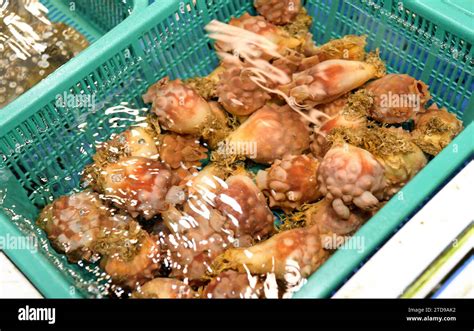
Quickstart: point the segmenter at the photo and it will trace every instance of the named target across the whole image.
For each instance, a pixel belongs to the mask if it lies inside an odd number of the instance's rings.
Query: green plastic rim
[[[172,78],[204,75],[212,71],[218,61],[203,31],[203,26],[212,19],[226,20],[252,8],[252,0],[228,0],[198,1],[195,7],[190,0],[183,1],[185,11],[178,1],[167,0],[152,4],[138,15],[133,15],[35,87],[36,91],[29,90],[15,108],[8,106],[0,115],[0,167],[8,181],[1,182],[0,188],[6,188],[9,193],[0,197],[9,212],[0,212],[0,234],[23,234],[18,225],[36,217],[38,210],[53,197],[67,193],[78,186],[78,178],[66,179],[90,162],[94,140],[102,140],[120,129],[107,126],[107,118],[103,111],[107,105],[128,101],[129,107],[142,108],[141,96],[150,84],[167,75]],[[396,3],[388,0],[384,1],[384,9],[396,17],[403,18],[402,22],[382,14],[379,8],[373,8],[368,2],[309,0],[305,4],[314,21],[312,31],[318,44],[345,34],[368,34],[369,49],[379,47],[390,71],[407,73],[428,83],[436,103],[447,108],[464,121],[465,129],[448,147],[435,158],[395,197],[355,234],[364,238],[365,248],[360,252],[342,249],[337,252],[311,277],[296,297],[327,297],[342,284],[367,257],[371,254],[447,180],[473,156],[474,128],[472,124],[474,105],[472,94],[472,63],[466,59],[472,55],[471,42],[442,27],[437,21],[444,18],[423,16],[423,12],[414,13],[407,9],[400,10]],[[46,297],[70,297],[91,296],[87,291],[71,291],[72,279],[64,270],[60,271],[39,252],[34,254],[25,250],[5,250],[7,254]],[[96,111],[87,113],[87,128],[80,132],[76,131],[77,119],[74,114],[82,109],[59,108],[54,104],[55,97],[64,92],[75,94],[94,94],[100,104]],[[451,51],[433,42],[433,37],[448,42],[463,56],[452,57]],[[426,32],[426,37],[404,26],[405,21]],[[65,262],[64,256],[57,255],[67,270],[79,271]],[[46,183],[38,179],[39,173],[48,178]],[[84,153],[77,153],[80,147],[84,148]]]
[[[139,12],[148,6],[148,0],[126,0],[122,1],[108,0],[102,0],[99,2],[95,0],[39,0],[49,9],[48,16],[53,22],[64,22],[74,27],[84,35],[90,42],[94,42],[129,16]]]

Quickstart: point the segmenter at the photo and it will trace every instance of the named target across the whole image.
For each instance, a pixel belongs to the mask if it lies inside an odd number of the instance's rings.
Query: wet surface
[[[4,107],[53,72],[88,46],[87,40],[73,28],[63,23],[57,23],[49,21],[47,8],[36,1],[25,1],[2,1],[0,7],[0,108]]]

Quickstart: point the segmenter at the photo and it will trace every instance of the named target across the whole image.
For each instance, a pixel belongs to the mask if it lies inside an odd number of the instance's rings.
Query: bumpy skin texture
[[[295,48],[301,44],[301,41],[295,38],[290,37],[290,35],[283,30],[272,24],[266,21],[264,17],[260,16],[252,16],[246,12],[240,17],[231,19],[228,24],[234,26],[244,29],[266,38],[276,44],[280,53],[284,53],[287,48]],[[233,50],[233,46],[221,41],[215,43],[216,48],[220,51],[228,52]],[[266,55],[262,53],[262,57],[266,58]]]
[[[317,109],[332,117],[337,115],[340,114],[346,105],[348,100],[348,95],[345,95],[331,102],[324,104],[319,105],[318,104]]]
[[[339,39],[334,39],[320,46],[315,46],[311,38],[311,42],[306,43],[303,51],[306,58],[302,62],[299,70],[304,70],[320,62],[332,59],[339,59],[360,61],[364,60],[366,54],[364,49],[366,45],[366,36],[347,35]],[[309,37],[313,37],[310,34]]]
[[[270,207],[279,207],[286,211],[288,211],[299,207],[303,204],[315,201],[321,196],[318,187],[317,178],[317,174],[319,163],[315,158],[310,155],[301,155],[293,156],[289,155],[280,160],[276,160],[269,169],[258,171],[256,179],[257,185],[269,199]]]
[[[390,198],[397,192],[412,178],[427,164],[428,160],[422,150],[415,144],[411,140],[409,133],[401,128],[383,128],[380,130],[385,130],[408,146],[409,146],[409,150],[402,152],[397,152],[390,155],[377,155],[377,159],[384,168],[384,174],[386,186],[384,192],[386,200]]]
[[[120,158],[132,156],[156,159],[159,157],[157,146],[157,136],[154,130],[148,126],[146,127],[133,127],[123,132],[111,139],[100,144],[97,149],[96,153],[93,157],[95,164],[99,166],[112,162],[117,162]]]
[[[162,127],[171,131],[182,134],[200,134],[202,129],[212,121],[211,111],[208,104],[196,91],[182,83],[180,79],[169,82],[169,78],[164,78],[153,85],[148,89],[147,93],[142,96],[145,103],[152,103],[152,110],[157,116]]]
[[[435,156],[450,143],[453,138],[463,129],[462,122],[456,118],[454,114],[450,113],[445,109],[439,109],[434,105],[424,113],[417,114],[415,118],[415,129],[412,133],[415,143],[426,153]]]
[[[68,196],[63,196],[57,199],[51,204],[45,207],[38,218],[37,223],[47,234],[49,239],[58,250],[67,254],[70,261],[77,261],[82,259],[89,260],[94,253],[93,246],[100,234],[102,230],[115,228],[126,222],[129,218],[118,216],[112,216],[110,209],[103,205],[98,194],[90,191],[86,191]]]
[[[277,68],[283,71],[288,77],[292,77],[292,75],[298,71],[300,71],[300,67],[301,63],[304,58],[301,54],[294,52],[295,53],[291,52],[293,53],[287,54],[277,59],[272,62],[272,65]],[[272,87],[273,83],[274,82],[269,82],[270,87]]]
[[[390,124],[406,122],[410,119],[413,119],[416,114],[424,110],[424,106],[431,97],[426,84],[405,74],[389,74],[368,84],[364,89],[373,94],[375,100],[374,105],[369,111],[369,115],[376,120],[381,122]]]
[[[257,276],[253,276],[246,273],[242,273],[231,270],[226,270],[215,277],[211,281],[204,289],[202,294],[202,298],[211,299],[239,299],[262,298],[264,294],[263,284]]]
[[[160,160],[169,166],[178,177],[183,178],[187,176],[190,172],[197,171],[197,167],[201,165],[200,161],[207,158],[207,148],[203,147],[197,138],[193,136],[170,133],[161,134],[157,133],[160,124],[148,122],[142,123],[143,127],[133,127],[121,133],[113,138],[99,145],[96,153],[93,157],[94,163],[88,167],[85,173],[84,180],[92,185],[95,189],[100,191],[102,189],[96,187],[95,183],[97,175],[102,169],[111,163],[115,163],[122,159],[129,157],[142,157],[156,160]]]
[[[299,115],[287,106],[278,106],[274,104],[265,106],[253,114],[235,131],[225,140],[228,145],[235,145],[237,150],[240,144],[255,146],[257,151],[256,155],[251,155],[243,153],[246,157],[253,158],[255,162],[262,163],[270,163],[287,155],[296,155],[300,154],[309,148],[310,138],[310,133],[308,128]]]
[[[322,160],[319,168],[318,177],[321,192],[331,201],[334,209],[339,216],[346,220],[350,216],[350,212],[347,205],[353,204],[362,209],[366,210],[375,207],[379,202],[380,195],[385,188],[384,171],[383,167],[372,154],[365,150],[348,144],[334,145],[328,152]]]
[[[175,279],[167,278],[156,278],[141,286],[132,294],[132,298],[147,299],[153,299],[155,298],[160,299],[186,299],[195,298],[198,296],[189,285],[185,283]]]
[[[258,244],[248,248],[235,248],[227,250],[219,259],[225,268],[230,268],[235,269],[241,272],[249,272],[252,274],[262,274],[273,273],[277,279],[284,280],[291,286],[297,286],[302,280],[310,275],[328,258],[329,254],[321,245],[319,229],[317,225],[307,227],[294,229],[282,232]]]
[[[415,175],[420,170],[427,164],[427,158],[423,152],[412,140],[410,133],[400,128],[390,128],[374,126],[370,128],[363,127],[355,128],[340,128],[332,133],[328,136],[330,140],[336,142],[336,146],[341,142],[345,142],[353,146],[365,150],[374,157],[383,168],[384,186],[383,190],[376,197],[386,199],[391,197]]]
[[[165,220],[172,234],[163,236],[160,240],[164,247],[163,259],[165,266],[171,269],[171,277],[193,281],[199,281],[205,274],[211,270],[211,262],[230,245],[230,241],[226,233],[222,233],[222,227],[225,222],[225,218],[213,209],[206,206],[202,206],[194,207],[198,202],[190,200],[183,212],[176,212],[174,216],[165,215]],[[200,213],[196,213],[188,204],[192,204],[195,209],[199,208]]]
[[[200,161],[207,158],[207,149],[200,145],[199,141],[196,137],[180,135],[171,133],[160,136],[159,141],[159,154],[162,161],[167,164],[173,169],[177,169],[181,168],[188,169],[198,167],[201,165]]]
[[[319,229],[321,239],[321,243],[324,249],[333,250],[337,249],[342,243],[367,221],[370,216],[369,213],[358,211],[351,211],[350,215],[348,219],[343,219],[333,210],[330,199],[324,199],[312,206],[305,212],[306,226],[316,225]]]
[[[146,219],[150,219],[168,208],[168,204],[166,200],[166,196],[171,187],[177,183],[177,179],[169,167],[164,163],[146,158],[133,157],[122,159],[116,163],[109,164],[101,170],[97,186],[104,195],[104,198],[110,200],[119,208],[126,210],[134,217],[141,215]]]
[[[366,44],[366,36],[360,36],[350,35],[342,38],[332,40],[320,46],[315,46],[311,36],[309,33],[309,40],[306,42],[308,50],[303,50],[304,54],[296,52],[291,52],[272,62],[272,65],[284,71],[289,76],[309,69],[324,61],[337,59],[342,60],[348,60],[363,61],[366,54],[364,49]]]
[[[292,83],[280,86],[279,89],[289,96],[294,98],[298,104],[310,106],[331,102],[346,93],[362,85],[371,79],[376,77],[380,74],[380,70],[374,65],[366,62],[336,59],[324,61],[306,70],[294,74]]]
[[[219,83],[217,89],[217,94],[219,98],[219,102],[224,106],[225,110],[232,114],[239,116],[247,116],[263,106],[271,98],[269,94],[262,89],[251,80],[248,74],[245,73],[241,74],[244,67],[237,65],[228,65],[225,71],[221,74]]]
[[[333,129],[338,128],[344,127],[349,128],[357,128],[364,127],[367,123],[367,118],[364,116],[360,116],[347,114],[343,112],[341,112],[322,124],[317,133],[313,134],[313,140],[310,146],[312,154],[319,159],[323,158],[331,146],[327,140],[327,136]],[[335,104],[335,108],[339,107]]]
[[[241,242],[247,242],[251,243],[256,240],[260,240],[273,232],[274,217],[268,206],[264,195],[249,177],[242,175],[235,175],[228,178],[224,187],[218,191],[215,204],[215,208],[223,215],[227,217],[230,221],[225,227],[227,233],[227,228],[232,231],[236,237],[240,238]]]
[[[133,289],[151,279],[153,279],[159,268],[159,258],[160,248],[156,240],[145,231],[141,229],[136,223],[131,223],[129,227],[125,229],[120,229],[117,231],[118,235],[114,235],[113,232],[105,234],[103,242],[110,243],[116,246],[111,248],[101,242],[102,248],[98,248],[103,256],[100,264],[104,271],[110,275],[115,283],[123,285]],[[136,252],[130,256],[124,257],[118,252],[125,247],[137,246]],[[114,240],[118,237],[118,243]]]
[[[255,0],[254,5],[257,10],[265,19],[274,24],[281,25],[287,24],[294,20],[298,14],[301,8],[301,0]]]
[[[250,179],[242,175],[230,176],[225,183],[221,179],[220,183],[212,184],[216,188],[206,192],[196,190],[193,194],[189,193],[188,199],[184,206],[182,211],[175,209],[165,214],[164,220],[173,235],[163,237],[163,241],[167,247],[166,263],[172,268],[171,276],[182,279],[199,280],[206,272],[211,271],[211,265],[214,259],[228,248],[234,246],[243,247],[248,246],[272,233],[274,217],[268,207],[262,194]],[[191,184],[198,188],[200,184],[195,182]],[[204,184],[209,181],[204,179]]]

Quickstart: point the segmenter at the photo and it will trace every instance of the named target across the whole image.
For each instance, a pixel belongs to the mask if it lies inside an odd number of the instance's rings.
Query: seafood
[[[212,169],[208,170],[208,175],[191,183],[195,188],[188,193],[188,198],[181,211],[175,207],[163,214],[164,221],[173,234],[164,238],[168,252],[168,262],[171,266],[173,277],[186,278],[197,281],[209,271],[212,261],[227,248],[233,246],[248,246],[270,235],[273,231],[274,216],[269,209],[263,196],[251,179],[244,175],[232,175],[225,182],[220,179],[212,179]],[[204,182],[206,186],[202,186],[200,182]]]
[[[390,74],[366,84],[365,89],[374,96],[374,104],[369,110],[369,115],[376,120],[385,123],[401,123],[413,118],[418,112],[422,112],[426,103],[431,97],[426,84],[405,74]]]
[[[192,136],[174,134],[174,133],[160,135],[158,145],[160,159],[165,163],[170,166],[171,169],[190,169],[200,167],[202,160],[207,158],[207,148],[200,145],[199,140]]]
[[[296,52],[290,52],[290,53],[271,62],[272,66],[282,71],[290,78],[295,72],[300,71],[301,62],[305,59],[302,55]],[[266,80],[266,85],[273,88],[274,82]]]
[[[302,40],[291,37],[286,31],[266,21],[264,17],[260,16],[251,16],[248,12],[238,18],[234,18],[230,20],[226,29],[234,31],[231,27],[234,27],[251,32],[252,34],[260,36],[277,45],[277,52],[281,54],[285,53],[289,49],[294,49],[302,44]],[[215,44],[216,50],[223,52],[232,52],[236,50],[236,46],[230,39],[223,37],[225,38],[218,38]],[[270,59],[274,57],[273,55],[262,51],[257,58]],[[239,33],[244,38],[249,38],[249,34],[245,34],[245,31]],[[211,35],[211,37],[215,37],[215,35]]]
[[[91,189],[58,199],[44,209],[38,222],[58,250],[65,253],[71,261],[83,259],[93,262],[99,261],[113,288],[132,291],[131,298],[287,298],[304,285],[307,278],[315,271],[428,162],[427,155],[435,155],[461,131],[462,123],[453,115],[435,105],[425,108],[431,103],[427,85],[403,73],[385,75],[385,67],[377,52],[365,53],[366,36],[349,35],[320,45],[315,44],[309,31],[311,21],[300,1],[254,0],[259,17],[246,13],[227,24],[213,20],[205,28],[215,45],[222,63],[206,77],[171,80],[167,77],[150,86],[142,100],[151,105],[150,114],[140,122],[102,144],[93,157],[94,163],[86,167],[84,179]],[[413,96],[415,104],[396,103],[392,97]]]
[[[171,81],[167,78],[163,78],[148,89],[147,93],[142,96],[145,103],[152,103],[152,112],[156,114],[162,128],[181,134],[188,134],[202,137],[212,145],[214,140],[220,140],[222,135],[227,135],[227,119],[224,114],[219,113],[217,108],[210,107],[209,103],[205,100],[194,90],[190,87],[185,85],[180,79]]]
[[[203,98],[208,101],[213,99],[217,99],[217,86],[220,80],[219,75],[224,71],[224,67],[221,65],[208,75],[209,76],[189,78],[184,81],[184,84],[188,86],[194,90]]]
[[[121,158],[132,157],[141,157],[153,159],[159,159],[158,146],[158,134],[147,123],[147,127],[133,127],[115,136],[111,139],[98,145],[96,152],[93,157],[95,165],[99,167],[111,163],[118,162]]]
[[[386,70],[380,60],[368,61],[359,61],[335,59],[321,62],[310,68],[293,75],[293,80],[290,84],[278,86],[281,91],[293,99],[296,104],[311,108],[317,105],[330,102],[338,98],[348,92],[362,85],[371,79],[382,76]]]
[[[70,261],[88,260],[92,260],[95,253],[93,247],[103,230],[112,229],[126,223],[130,218],[124,215],[112,214],[112,210],[104,205],[100,199],[98,194],[90,191],[85,191],[68,196],[62,196],[43,209],[37,220],[37,224],[47,233],[49,239],[57,250],[66,253]]]
[[[432,105],[426,112],[417,114],[415,117],[415,128],[412,134],[415,144],[421,148],[427,154],[435,156],[450,143],[453,138],[463,129],[462,122],[456,118],[454,114],[450,113],[445,109],[438,109],[437,105]]]
[[[334,210],[329,199],[323,199],[315,204],[309,205],[303,212],[299,212],[304,216],[306,226],[318,225],[322,245],[325,249],[334,250],[341,244],[368,220],[371,214],[358,210],[351,210],[350,216],[346,219],[341,218]]]
[[[344,108],[346,106],[348,99],[348,95],[346,94],[333,101],[329,103],[318,105],[317,108],[326,114],[332,117],[339,114]]]
[[[369,218],[369,214],[357,211],[351,213],[347,220],[341,219],[332,208],[330,200],[324,199],[292,215],[294,219],[302,217],[305,226],[284,231],[262,242],[247,248],[230,248],[222,255],[217,258],[213,266],[215,271],[226,270],[235,270],[244,275],[274,275],[277,279],[285,282],[287,294],[301,287],[305,278],[314,272],[330,255],[333,250],[352,234]]]
[[[203,216],[193,211],[188,204],[186,210],[182,211],[172,209],[163,215],[166,224],[168,228],[172,233],[168,235],[164,235],[160,240],[162,244],[163,252],[164,265],[171,270],[170,276],[174,278],[198,281],[210,270],[210,263],[230,244],[226,234],[221,232],[221,226],[225,223],[225,218],[212,208],[205,209],[201,207],[208,215]],[[197,201],[188,201],[189,204]]]
[[[213,208],[217,191],[222,187],[224,180],[219,177],[225,175],[222,170],[211,164],[199,172],[190,176],[182,185],[186,189],[182,191],[186,198],[179,204],[168,209],[163,215],[163,221],[169,232],[160,235],[164,253],[164,263],[171,271],[171,276],[181,279],[198,280],[205,274],[208,268],[207,264],[215,258],[228,244],[227,236],[220,231],[225,218]]]
[[[163,78],[148,89],[147,93],[142,96],[145,103],[152,103],[152,110],[158,117],[161,126],[166,129],[181,134],[198,134],[200,129],[210,121],[211,112],[208,103],[203,99],[192,89],[183,84],[180,80],[171,81],[167,78]]]
[[[300,0],[255,0],[254,5],[257,10],[265,19],[274,24],[280,25],[287,24],[293,21],[297,16],[302,7]]]
[[[426,165],[427,159],[421,149],[413,142],[409,133],[401,128],[393,128],[375,127],[370,129],[361,129],[349,131],[343,129],[341,133],[344,138],[351,143],[356,144],[373,154],[384,168],[384,174],[386,187],[384,191],[385,198],[390,198],[420,170]],[[335,133],[336,137],[339,134]]]
[[[384,167],[384,173],[385,181],[387,186],[384,193],[385,199],[389,199],[397,192],[426,165],[428,161],[422,150],[412,141],[409,133],[401,128],[381,128],[377,130],[370,130],[370,133],[366,135],[365,140],[374,142],[385,143],[389,148],[383,148],[382,146],[372,147],[372,152]]]
[[[178,280],[169,278],[156,278],[150,281],[149,281],[143,285],[138,287],[136,291],[132,294],[132,298],[149,299],[153,298],[168,299],[197,298],[197,293],[187,284]]]
[[[246,116],[251,114],[265,105],[266,102],[271,98],[269,94],[259,86],[251,79],[250,74],[243,71],[245,65],[228,65],[226,69],[222,74],[217,89],[217,94],[219,98],[219,102],[224,106],[225,110],[232,114],[240,116]]]
[[[115,163],[110,163],[98,169],[92,169],[89,184],[97,191],[103,194],[104,199],[111,201],[114,205],[121,209],[125,210],[133,217],[141,216],[146,219],[150,219],[167,209],[169,204],[167,200],[167,195],[171,188],[178,183],[178,178],[168,165],[159,161],[141,157],[124,158]]]
[[[328,60],[335,59],[343,59],[348,60],[363,61],[366,56],[365,50],[366,42],[366,36],[347,35],[339,39],[334,39],[320,46],[314,45],[312,41],[306,44],[307,47],[303,50],[306,57],[302,62],[301,69],[307,69],[312,65]]]
[[[207,148],[201,145],[197,138],[189,135],[181,135],[173,133],[168,133],[160,134],[160,129],[159,124],[155,123],[157,116],[148,116],[146,122],[140,124],[141,126],[133,127],[117,135],[111,139],[99,145],[93,158],[94,163],[87,167],[83,178],[87,185],[92,185],[98,191],[102,191],[101,187],[96,185],[100,173],[112,163],[116,163],[121,160],[131,157],[140,157],[155,160],[161,160],[164,164],[168,165],[177,177],[184,178],[201,166],[201,161],[207,158]]]
[[[317,174],[319,163],[315,158],[310,155],[287,155],[280,160],[276,160],[268,170],[260,170],[257,174],[256,179],[257,185],[268,198],[270,207],[279,207],[286,211],[297,208],[306,203],[313,202],[322,196],[318,188],[317,178]]]
[[[331,144],[326,140],[328,135],[334,128],[359,128],[366,127],[367,123],[367,109],[372,106],[373,100],[367,93],[365,90],[358,90],[358,91],[346,97],[337,99],[331,103],[322,106],[324,113],[333,112],[337,112],[337,113],[324,122],[319,128],[315,128],[313,138],[310,147],[312,152],[318,159],[322,159],[330,147]]]
[[[364,210],[369,210],[378,206],[380,201],[391,197],[428,162],[426,157],[420,148],[413,143],[409,134],[402,129],[375,127],[373,128],[340,128],[333,131],[330,135],[329,140],[335,143],[324,157],[320,166],[318,180],[321,186],[321,190],[332,202],[332,206],[340,217],[346,219],[351,215],[348,207],[352,204]]]
[[[352,203],[362,209],[374,208],[382,197],[381,195],[386,186],[384,179],[384,168],[371,153],[361,148],[352,145],[346,144],[334,145],[326,154],[320,164],[318,175],[318,180],[320,184],[320,190],[326,197],[332,201],[332,205],[337,214],[346,220],[350,215],[350,210],[346,205]]]
[[[285,31],[292,37],[299,40],[302,40],[303,42],[298,48],[298,50],[303,49],[310,46],[306,45],[309,43],[314,44],[314,42],[311,33],[309,33],[309,28],[310,30],[313,20],[313,19],[308,13],[306,9],[303,7],[299,9],[299,10],[297,15],[292,21],[280,27]]]
[[[324,123],[316,132],[313,137],[313,140],[310,146],[313,154],[315,156],[319,159],[322,159],[327,152],[331,145],[327,142],[327,136],[333,129],[338,128],[344,127],[355,128],[360,127],[366,124],[366,117],[360,114],[357,114],[344,111],[340,111],[342,112]]]
[[[348,60],[363,61],[366,56],[365,50],[366,40],[365,36],[350,35],[342,38],[332,40],[327,43],[317,47],[314,45],[312,40],[308,42],[311,46],[311,51],[307,50],[303,53],[295,52],[290,52],[272,62],[272,65],[284,71],[287,75],[291,76],[293,74],[309,69],[323,61],[339,59],[342,60]]]
[[[263,283],[259,277],[250,275],[246,273],[242,273],[231,270],[226,270],[215,277],[207,284],[202,293],[202,297],[208,299],[215,298],[219,299],[226,298],[242,299],[261,298],[264,296],[264,287]]]
[[[262,242],[247,248],[233,248],[229,249],[217,259],[214,265],[214,270],[234,269],[240,272],[248,272],[252,274],[268,274],[273,273],[277,279],[285,281],[293,286],[295,286],[312,273],[329,257],[329,252],[323,249],[320,238],[319,227],[315,225],[303,228],[298,228],[282,232]]]
[[[263,107],[254,113],[240,126],[228,136],[213,155],[215,158],[223,157],[231,157],[237,155],[243,156],[252,159],[258,163],[270,163],[287,155],[296,155],[300,154],[309,148],[310,140],[310,133],[309,128],[303,121],[298,114],[291,110],[289,106],[279,106],[275,104],[268,104]]]
[[[226,181],[224,186],[217,193],[215,207],[221,214],[227,217],[230,221],[228,225],[224,225],[224,232],[232,231],[234,236],[239,237],[239,246],[246,242],[252,243],[254,240],[258,241],[266,237],[273,232],[274,216],[268,207],[264,196],[260,190],[247,175],[238,174],[230,176]]]
[[[128,287],[134,289],[139,285],[153,278],[159,272],[160,252],[160,248],[156,240],[135,222],[130,222],[124,226],[112,229],[104,232],[94,245],[94,250],[101,254],[102,258],[100,264],[104,271],[108,273],[114,282]]]

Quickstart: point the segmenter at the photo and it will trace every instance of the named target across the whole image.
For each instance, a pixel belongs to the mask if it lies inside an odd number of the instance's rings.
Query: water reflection
[[[43,79],[88,46],[88,41],[77,31],[64,23],[51,22],[48,18],[48,9],[37,0],[24,0],[16,1],[0,0],[0,108],[2,108]]]

